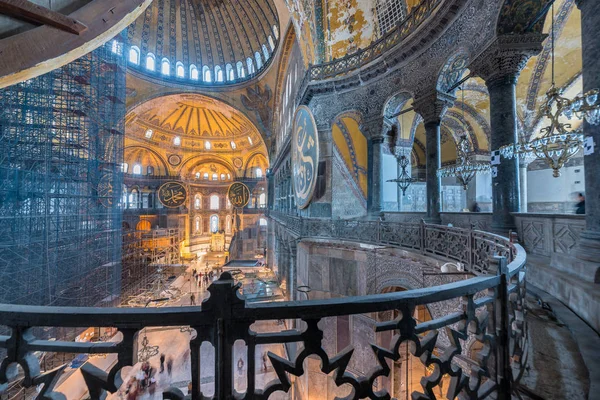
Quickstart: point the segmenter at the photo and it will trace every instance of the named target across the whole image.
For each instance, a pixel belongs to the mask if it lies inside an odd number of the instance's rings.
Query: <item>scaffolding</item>
[[[170,276],[181,274],[184,267],[181,260],[181,244],[184,239],[182,230],[175,228],[163,229],[159,228],[145,231],[131,230],[123,233],[122,267],[122,294],[121,298],[122,304],[131,305],[143,305],[148,299],[162,297],[160,293],[164,291]]]
[[[116,50],[110,42],[78,60],[44,75],[1,90],[0,97],[0,303],[84,306],[117,304],[120,293],[121,267],[121,210],[123,140],[124,134],[126,61],[120,47]],[[121,34],[118,41],[123,43],[126,35]]]

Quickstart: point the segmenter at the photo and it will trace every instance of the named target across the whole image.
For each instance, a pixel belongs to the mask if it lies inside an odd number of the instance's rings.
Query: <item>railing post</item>
[[[506,257],[494,256],[498,268],[497,273],[500,278],[497,294],[496,321],[496,326],[497,348],[496,354],[498,393],[498,400],[511,400],[511,395],[512,371],[511,365],[509,343],[509,334],[510,330],[509,321],[509,309],[508,304],[509,300],[508,273],[507,261]]]
[[[419,227],[420,241],[420,247],[421,251],[424,255],[425,251],[426,253],[425,248],[425,223],[424,219],[421,219]]]

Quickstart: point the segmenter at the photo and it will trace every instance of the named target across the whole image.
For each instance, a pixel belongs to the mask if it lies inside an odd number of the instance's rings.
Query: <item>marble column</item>
[[[289,268],[288,291],[290,300],[298,300],[297,285],[297,270],[296,266],[297,252],[297,243],[293,242],[288,243],[289,251]]]
[[[422,116],[425,129],[426,139],[426,181],[427,203],[426,222],[436,224],[441,224],[441,179],[437,176],[438,171],[441,166],[441,135],[440,130],[442,118],[448,107],[452,105],[454,97],[445,93],[434,91],[427,95],[420,96],[413,101],[414,110]]]
[[[368,184],[367,207],[367,214],[371,217],[380,217],[382,214],[383,188],[382,175],[385,135],[390,128],[390,124],[384,120],[383,116],[377,116],[364,122],[361,129],[368,138]]]
[[[583,127],[584,136],[593,138],[595,148],[593,153],[584,156],[586,229],[581,235],[577,255],[578,259],[600,263],[600,179],[598,175],[600,168],[600,125],[594,125],[584,122]],[[582,54],[582,66],[583,92],[596,88],[600,88],[600,0],[578,0],[577,5],[581,12]]]
[[[524,161],[520,161],[519,167],[520,191],[520,213],[524,213],[528,212],[528,208],[527,203],[528,203],[527,188],[528,183],[527,182],[527,171],[529,163]]]
[[[544,34],[524,34],[522,35],[506,35],[500,36],[476,59],[469,66],[470,70],[485,80],[488,89],[490,101],[491,151],[497,150],[504,146],[518,142],[516,102],[516,84],[520,73],[529,58],[541,51]],[[516,225],[512,213],[520,212],[519,162],[517,158],[510,159],[502,158],[501,163],[495,166],[497,170],[496,176],[492,178],[492,204],[493,208],[492,225],[492,231],[507,237],[511,230],[516,231]]]

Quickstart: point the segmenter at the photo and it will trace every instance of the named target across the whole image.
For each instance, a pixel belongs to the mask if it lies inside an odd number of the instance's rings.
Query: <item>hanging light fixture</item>
[[[459,180],[462,185],[464,190],[467,190],[468,185],[477,173],[489,173],[491,170],[490,164],[487,162],[476,161],[471,159],[471,155],[469,151],[469,141],[466,133],[460,134],[460,139],[457,145],[457,159],[455,164],[450,166],[440,168],[437,172],[438,177],[454,177]],[[461,108],[463,119],[464,121],[464,90],[461,86],[461,93],[462,97]]]
[[[408,171],[408,166],[410,165],[410,161],[405,155],[403,149],[402,152],[403,153],[398,160],[398,165],[401,169],[399,174],[397,178],[393,179],[387,180],[387,182],[395,182],[402,191],[402,195],[405,196],[405,193],[411,183],[415,181],[411,176],[411,175]],[[400,131],[403,127],[404,114],[402,114],[401,120]]]
[[[398,164],[401,170],[397,178],[386,181],[389,182],[395,182],[402,191],[402,195],[405,196],[406,191],[410,185],[415,180],[411,176],[408,171],[408,167],[410,164],[409,160],[404,154],[399,157]]]
[[[593,89],[571,100],[562,96],[562,89],[556,87],[555,80],[555,52],[554,3],[552,9],[551,42],[551,72],[552,80],[551,85],[546,94],[546,100],[540,107],[540,113],[550,120],[550,125],[540,129],[542,136],[527,143],[512,144],[504,146],[499,149],[501,155],[506,158],[532,159],[537,158],[543,159],[553,170],[553,177],[560,177],[560,170],[568,160],[577,154],[583,144],[584,136],[581,128],[573,131],[570,123],[563,123],[558,120],[563,117],[570,121],[573,116],[582,119],[593,125],[600,125],[600,114],[599,89]]]

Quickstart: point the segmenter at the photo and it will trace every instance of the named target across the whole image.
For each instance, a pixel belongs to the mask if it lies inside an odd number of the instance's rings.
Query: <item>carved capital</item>
[[[447,93],[444,93],[436,90],[426,95],[423,95],[417,98],[413,102],[413,106],[415,110],[423,119],[424,124],[435,123],[439,125],[443,116],[447,110],[454,103],[455,97]]]
[[[361,125],[361,130],[366,137],[371,139],[380,138],[383,142],[383,139],[388,133],[391,129],[392,125],[392,122],[386,119],[383,116],[379,115],[368,119],[364,119]]]
[[[508,83],[515,84],[521,71],[524,67],[531,56],[538,54],[542,49],[542,43],[547,34],[529,33],[530,34],[508,35],[503,35],[499,36],[477,57],[473,60],[469,66],[470,71],[485,80],[488,88],[497,84]]]

